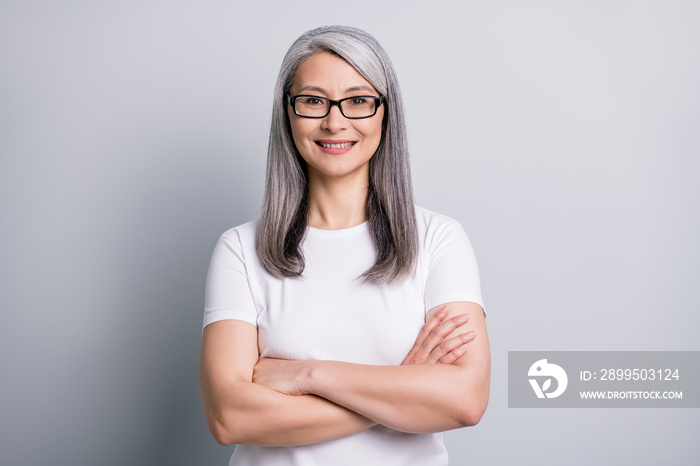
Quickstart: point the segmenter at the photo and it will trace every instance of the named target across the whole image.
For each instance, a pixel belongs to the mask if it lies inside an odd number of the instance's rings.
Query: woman
[[[391,62],[379,44],[368,34],[353,28],[334,26],[308,31],[293,44],[285,57],[276,86],[264,202],[260,219],[229,230],[220,237],[213,254],[207,281],[201,366],[201,388],[208,426],[220,444],[238,444],[231,460],[232,465],[327,465],[331,464],[442,465],[448,462],[440,431],[476,424],[487,407],[490,373],[490,356],[476,264],[468,239],[458,222],[413,205],[401,96]]]

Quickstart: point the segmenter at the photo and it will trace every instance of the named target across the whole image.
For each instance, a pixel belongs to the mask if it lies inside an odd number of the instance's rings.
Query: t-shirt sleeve
[[[464,230],[459,222],[451,220],[438,227],[428,239],[429,253],[428,276],[425,288],[425,301],[426,311],[446,302],[465,301],[477,303],[484,309],[481,293],[479,273],[476,258],[469,240]]]
[[[250,288],[240,241],[236,235],[220,236],[213,252],[206,281],[203,328],[216,321],[231,319],[245,321],[257,326],[257,313]]]

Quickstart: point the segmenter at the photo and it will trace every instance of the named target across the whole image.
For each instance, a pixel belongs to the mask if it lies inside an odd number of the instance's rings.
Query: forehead
[[[374,88],[355,68],[342,58],[328,52],[321,52],[310,57],[302,62],[297,69],[290,89],[295,93],[302,89],[309,88],[329,94],[341,94],[346,92],[362,90],[377,93]]]

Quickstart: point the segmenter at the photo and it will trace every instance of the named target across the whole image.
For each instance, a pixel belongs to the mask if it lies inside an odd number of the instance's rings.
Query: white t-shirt
[[[454,301],[471,301],[483,306],[477,263],[469,240],[460,224],[449,218],[416,206],[420,248],[415,275],[400,283],[387,285],[364,284],[358,277],[373,265],[376,258],[367,223],[347,229],[330,231],[308,227],[302,246],[306,264],[303,274],[300,278],[279,279],[269,274],[260,264],[255,249],[256,222],[250,222],[226,231],[219,239],[212,256],[207,280],[203,326],[224,319],[242,320],[257,326],[261,357],[307,360],[333,360],[375,365],[399,365],[410,350],[429,310],[441,304]],[[338,440],[297,447],[261,447],[242,445],[236,447],[229,465],[322,466],[340,464],[437,466],[447,464],[447,454],[440,434],[406,434],[380,425]]]

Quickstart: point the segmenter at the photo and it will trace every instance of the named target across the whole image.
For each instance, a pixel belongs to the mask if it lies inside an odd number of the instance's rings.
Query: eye
[[[315,97],[310,96],[306,96],[297,100],[305,106],[321,106],[325,105],[324,99],[323,101],[322,99]]]
[[[370,103],[370,99],[368,97],[360,96],[348,100],[348,103],[353,106],[362,106],[366,105]]]

